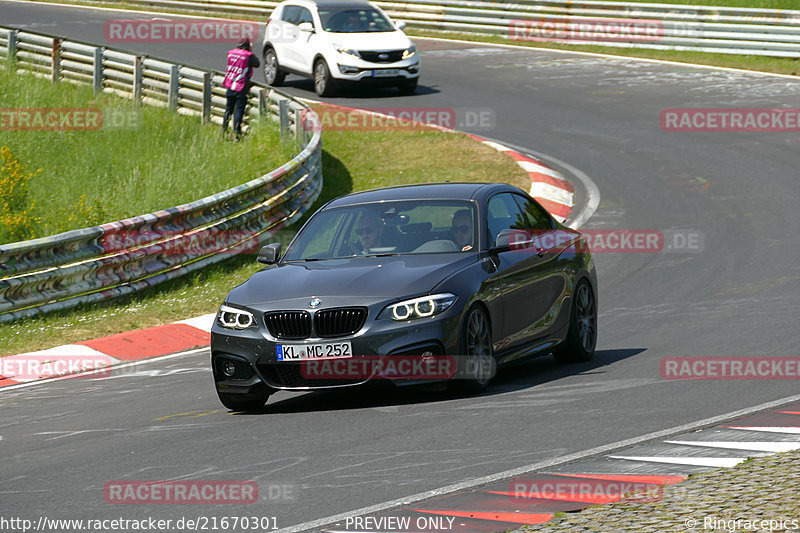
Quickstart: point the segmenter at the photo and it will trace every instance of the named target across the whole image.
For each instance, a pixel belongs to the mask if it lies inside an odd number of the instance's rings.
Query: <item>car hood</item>
[[[476,255],[458,256],[451,254],[422,254],[416,255],[385,257],[357,257],[329,260],[288,263],[269,267],[256,273],[246,282],[232,290],[227,299],[229,303],[265,310],[301,306],[306,309],[310,298],[317,297],[323,300],[323,307],[327,307],[325,297],[331,297],[340,305],[370,304],[375,302],[427,294],[444,279],[477,260]]]
[[[408,49],[412,43],[402,31],[393,31],[395,32],[378,33],[374,32],[370,33],[328,33],[331,42],[350,49],[375,51]]]

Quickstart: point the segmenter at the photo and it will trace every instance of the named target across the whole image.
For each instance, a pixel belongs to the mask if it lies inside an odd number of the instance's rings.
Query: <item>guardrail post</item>
[[[288,100],[281,100],[278,102],[279,118],[279,131],[280,141],[284,142],[286,136],[289,132],[289,121],[288,104]]]
[[[104,50],[103,47],[96,47],[93,51],[93,86],[95,94],[102,92],[103,88],[103,54]]]
[[[12,63],[16,61],[17,41],[18,34],[18,30],[11,30],[8,35],[7,56],[8,60]]]
[[[58,38],[53,38],[51,59],[52,59],[51,79],[52,83],[56,83],[60,80],[61,64],[61,46],[62,40]]]
[[[212,82],[212,74],[206,71],[203,75],[202,85],[203,83],[202,94],[202,105],[201,120],[202,124],[206,124],[211,121],[212,93],[213,89]]]
[[[305,128],[304,119],[305,115],[304,110],[299,108],[295,108],[294,111],[295,139],[296,146],[302,146],[305,142]]]
[[[179,75],[180,65],[171,65],[169,75],[168,102],[168,108],[171,110],[177,110],[178,106]]]
[[[261,120],[266,120],[268,117],[268,96],[267,89],[261,88],[258,92],[258,113]]]
[[[139,56],[134,57],[133,70],[133,98],[136,104],[142,104],[142,98],[143,62],[143,58]]]

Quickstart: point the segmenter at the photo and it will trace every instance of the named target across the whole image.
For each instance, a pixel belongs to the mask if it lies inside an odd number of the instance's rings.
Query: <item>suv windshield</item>
[[[328,8],[320,7],[319,14],[324,31],[337,33],[391,32],[396,30],[393,26],[380,12],[375,9],[370,7],[360,8]]]
[[[476,251],[475,208],[473,203],[466,201],[423,200],[419,201],[392,201],[328,209],[315,215],[286,251],[284,261],[295,261],[329,259],[358,256],[423,254],[432,253],[466,253]]]

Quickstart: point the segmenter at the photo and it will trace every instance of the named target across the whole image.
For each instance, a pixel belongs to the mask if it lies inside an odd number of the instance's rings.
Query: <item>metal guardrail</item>
[[[517,41],[550,41],[632,48],[642,48],[788,57],[800,57],[800,10],[782,10],[669,4],[596,1],[575,2],[568,0],[519,0],[515,3],[486,0],[411,0],[404,2],[375,2],[391,16],[406,21],[411,28],[429,29],[504,36]],[[266,18],[278,2],[249,0],[126,0],[127,3],[155,7],[179,9],[189,12],[222,15],[243,13]]]
[[[322,189],[321,133],[316,113],[288,95],[256,83],[251,90],[249,119],[267,117],[279,120],[282,135],[292,133],[302,151],[290,161],[262,177],[197,201],[149,214],[33,240],[0,245],[0,322],[123,295],[191,272],[245,250],[254,250],[276,231],[297,221],[310,207]],[[14,62],[16,69],[58,80],[93,84],[95,90],[134,98],[144,103],[166,106],[183,114],[200,115],[203,120],[221,124],[225,101],[221,74],[178,65],[165,61],[51,36],[0,26],[0,58]]]

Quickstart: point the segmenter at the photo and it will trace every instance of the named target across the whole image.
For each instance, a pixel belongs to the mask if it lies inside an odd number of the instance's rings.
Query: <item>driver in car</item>
[[[357,223],[355,231],[358,237],[359,242],[361,246],[361,255],[369,253],[370,248],[380,247],[382,244],[382,239],[384,226],[378,214],[374,212],[369,211],[362,213]]]
[[[469,210],[458,210],[453,216],[451,227],[451,231],[455,241],[461,251],[467,251],[472,249],[473,245],[473,237],[472,214]]]
[[[343,32],[356,33],[365,31],[360,18],[357,13],[350,13],[347,18],[347,21],[343,28]]]

